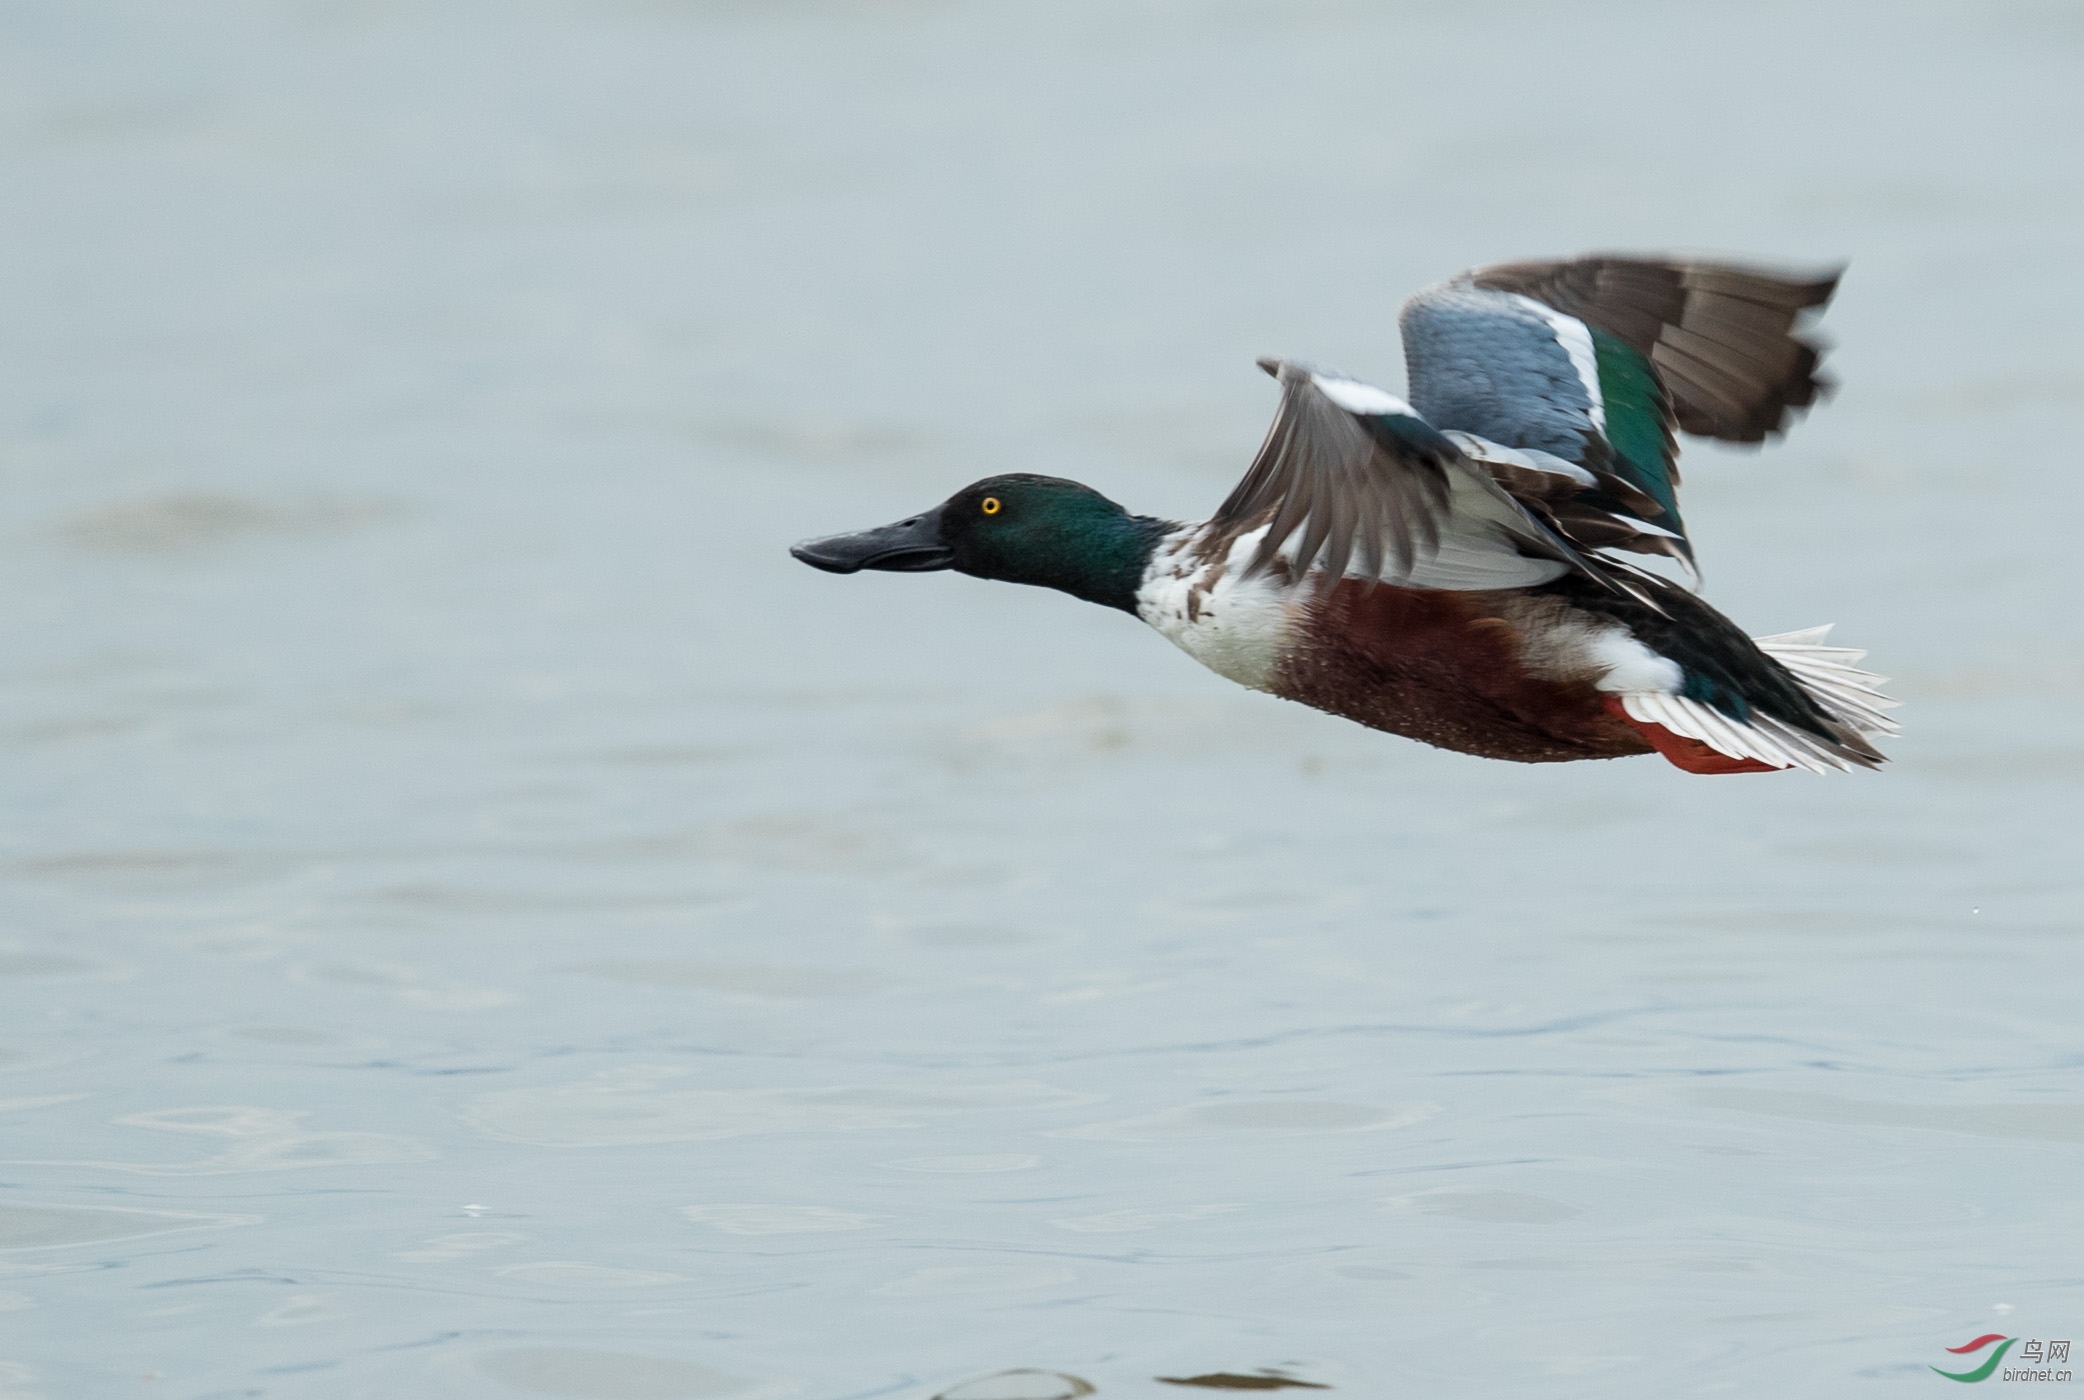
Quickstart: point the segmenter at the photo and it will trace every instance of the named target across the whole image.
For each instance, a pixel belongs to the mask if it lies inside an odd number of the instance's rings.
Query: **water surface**
[[[8,1396],[900,1397],[1186,1396],[1296,1380],[1351,1395],[1894,1394],[1977,1333],[2067,1338],[2083,1327],[2078,926],[2084,629],[2072,604],[2082,320],[2084,21],[2054,4],[1670,6],[795,3],[125,5],[51,0],[0,17],[0,288],[1,585],[0,1392]],[[1528,768],[1435,752],[1227,686],[1120,614],[955,576],[828,578],[787,559],[791,539],[896,519],[994,470],[1068,473],[1154,514],[1205,514],[1248,462],[1273,401],[1255,355],[1300,353],[1397,385],[1396,303],[1473,261],[1613,247],[1714,247],[1853,264],[1831,320],[1844,392],[1773,451],[1689,455],[1686,493],[1714,600],[1761,634],[1835,620],[1912,703],[1885,775],[1694,779],[1650,759]]]

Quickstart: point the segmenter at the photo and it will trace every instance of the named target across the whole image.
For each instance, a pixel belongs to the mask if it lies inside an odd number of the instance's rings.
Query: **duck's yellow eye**
[[[981,511],[987,515],[995,515],[1001,510],[1001,503],[997,497],[986,497],[981,504]]]

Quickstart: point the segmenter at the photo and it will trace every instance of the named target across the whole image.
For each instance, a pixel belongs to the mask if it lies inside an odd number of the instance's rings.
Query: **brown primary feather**
[[[1519,554],[1562,561],[1609,587],[1628,591],[1555,528],[1553,512],[1523,502],[1490,469],[1497,463],[1475,459],[1419,417],[1406,413],[1355,413],[1330,398],[1306,366],[1268,359],[1259,361],[1282,385],[1282,398],[1265,440],[1242,480],[1211,518],[1196,545],[1198,556],[1211,562],[1225,558],[1237,538],[1265,525],[1266,532],[1245,569],[1248,576],[1274,568],[1284,543],[1300,529],[1292,573],[1296,578],[1315,571],[1332,580],[1343,576],[1357,552],[1365,579],[1384,579],[1385,555],[1407,579],[1421,555],[1439,550],[1444,527],[1455,517],[1455,483],[1474,485],[1504,511],[1491,525],[1503,525]]]
[[[1219,558],[1237,537],[1265,523],[1270,525],[1248,569],[1255,574],[1268,567],[1285,541],[1299,530],[1304,532],[1295,555],[1299,571],[1307,571],[1313,560],[1333,579],[1342,575],[1357,549],[1369,576],[1381,575],[1386,553],[1406,573],[1420,550],[1438,547],[1440,522],[1449,507],[1450,445],[1444,455],[1411,446],[1393,450],[1320,390],[1304,367],[1281,363],[1276,376],[1283,392],[1269,433],[1244,477],[1215,513],[1200,548]]]
[[[1625,341],[1649,359],[1670,395],[1677,427],[1690,433],[1739,442],[1758,442],[1779,431],[1833,385],[1817,372],[1823,344],[1800,329],[1807,313],[1827,303],[1841,272],[1802,277],[1726,264],[1605,255],[1567,261],[1499,264],[1471,274],[1475,286],[1527,295]]]

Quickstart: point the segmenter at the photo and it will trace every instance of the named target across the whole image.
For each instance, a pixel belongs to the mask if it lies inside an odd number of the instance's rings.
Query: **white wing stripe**
[[[1477,460],[1496,463],[1563,476],[1581,485],[1597,487],[1599,481],[1592,473],[1574,463],[1538,449],[1518,449],[1507,447],[1476,435],[1458,430],[1448,430],[1443,434],[1468,456]]]
[[[1313,370],[1310,375],[1317,388],[1336,405],[1356,414],[1375,416],[1417,416],[1405,401],[1373,385],[1340,376],[1323,374]]]
[[[1671,530],[1620,512],[1616,511],[1611,513],[1614,519],[1645,534],[1671,539],[1683,539],[1683,536]]]
[[[1517,293],[1510,293],[1515,300],[1541,317],[1551,328],[1560,347],[1566,352],[1584,387],[1589,401],[1589,415],[1594,428],[1604,434],[1606,419],[1594,344],[1589,328],[1581,320],[1558,311],[1542,302]]]

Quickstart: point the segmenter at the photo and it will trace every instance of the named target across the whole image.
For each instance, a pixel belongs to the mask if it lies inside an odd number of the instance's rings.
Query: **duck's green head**
[[[1135,596],[1156,543],[1171,523],[1131,514],[1100,493],[1075,481],[1029,474],[1006,474],[977,481],[927,512],[876,529],[806,541],[791,548],[795,558],[827,572],[850,573],[864,569],[901,572],[953,570],[977,577],[1052,587],[1090,601],[1134,612]]]

